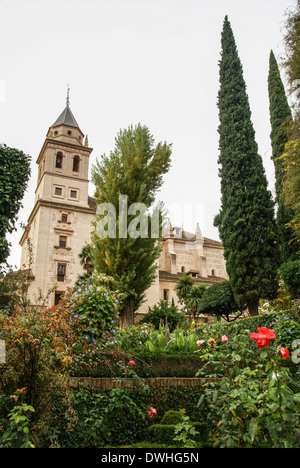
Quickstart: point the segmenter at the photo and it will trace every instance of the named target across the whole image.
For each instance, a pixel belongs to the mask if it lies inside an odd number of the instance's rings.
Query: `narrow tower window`
[[[79,156],[74,156],[73,163],[73,172],[79,172],[80,159]]]
[[[56,168],[62,169],[62,163],[63,159],[62,157],[62,153],[57,153],[56,158]]]

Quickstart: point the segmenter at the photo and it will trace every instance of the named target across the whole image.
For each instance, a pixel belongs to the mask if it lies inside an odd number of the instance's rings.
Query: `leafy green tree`
[[[242,66],[238,53],[235,40],[227,15],[224,21],[222,36],[222,51],[220,64],[220,87],[218,101],[220,123],[219,128],[219,141],[220,153],[219,157],[221,185],[221,209],[215,220],[215,224],[218,228],[224,247],[224,253],[227,264],[227,270],[235,299],[240,306],[247,305],[251,315],[257,315],[259,299],[274,296],[277,290],[276,274],[278,263],[278,247],[276,243],[276,227],[274,217],[274,203],[267,187],[267,180],[255,138],[255,134],[251,120],[251,113],[244,79]]]
[[[0,265],[6,264],[6,260],[10,253],[10,245],[5,236],[11,233],[15,230],[15,224],[17,219],[17,215],[21,206],[21,201],[25,193],[30,175],[30,164],[31,158],[18,149],[8,147],[4,144],[0,144]]]
[[[125,327],[134,324],[134,314],[144,299],[146,290],[150,287],[156,276],[156,261],[159,257],[161,251],[160,238],[162,225],[161,206],[156,206],[154,210],[158,225],[158,232],[152,235],[152,224],[150,218],[146,212],[141,216],[142,206],[149,209],[153,206],[157,192],[163,181],[163,175],[170,169],[171,145],[165,142],[156,144],[148,128],[139,124],[118,132],[115,142],[115,147],[109,156],[103,155],[92,169],[92,176],[96,189],[95,195],[98,206],[95,227],[92,238],[93,246],[93,256],[92,261],[97,272],[104,273],[114,278],[117,290],[121,293],[125,293],[126,297],[122,303],[121,316],[121,326]],[[105,208],[105,202],[113,206],[116,213],[111,225],[107,210],[99,212],[99,208]],[[141,210],[139,214],[130,212],[130,206],[141,203]],[[132,225],[136,225],[137,236],[130,235],[129,230]],[[99,224],[107,222],[99,236]]]
[[[269,92],[269,101],[271,128],[272,158],[274,163],[276,180],[275,186],[276,190],[277,212],[277,217],[278,237],[281,254],[281,260],[284,262],[294,258],[298,251],[298,246],[294,239],[293,242],[294,233],[291,227],[286,227],[291,220],[294,214],[291,209],[287,210],[284,204],[282,189],[284,172],[284,163],[281,157],[285,151],[285,146],[288,142],[291,126],[293,122],[291,110],[288,103],[277,62],[273,52],[271,50],[269,62],[268,88]]]
[[[234,298],[230,282],[228,281],[222,281],[224,282],[217,283],[209,287],[204,293],[199,303],[198,308],[198,312],[203,314],[214,315],[220,318],[223,317],[227,321],[231,321],[230,315],[234,316],[234,320],[240,316],[244,312],[239,307]]]

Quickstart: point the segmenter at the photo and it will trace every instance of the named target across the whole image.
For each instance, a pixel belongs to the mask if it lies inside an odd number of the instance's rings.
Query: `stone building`
[[[78,276],[83,273],[79,255],[84,245],[90,242],[93,221],[96,211],[95,200],[88,195],[88,184],[89,157],[92,151],[73,114],[68,103],[66,107],[54,124],[49,129],[44,144],[37,159],[38,169],[38,177],[35,195],[35,203],[20,243],[22,247],[21,268],[30,268],[33,279],[29,292],[31,300],[35,304],[40,293],[44,296],[50,291],[47,302],[49,306],[56,304],[67,288],[73,286]],[[157,279],[147,292],[147,299],[138,312],[144,313],[161,299],[173,299],[177,302],[174,287],[180,276],[186,274],[193,276],[196,282],[210,284],[223,280],[227,277],[222,244],[202,236],[198,225],[195,234],[185,232],[182,228],[174,227],[169,223],[163,237],[163,251],[157,263]],[[28,251],[30,244],[31,256]]]
[[[88,194],[88,181],[89,158],[92,151],[79,127],[68,104],[56,121],[49,129],[44,143],[37,160],[38,168],[38,177],[35,195],[35,204],[28,220],[27,226],[20,242],[22,248],[21,267],[28,268],[28,243],[26,239],[30,238],[32,249],[32,263],[30,267],[34,278],[29,293],[33,303],[41,290],[44,296],[52,288],[56,288],[49,296],[48,305],[56,304],[67,288],[74,285],[78,275],[83,273],[78,256],[86,242],[90,241],[91,225],[95,212],[95,202]]]

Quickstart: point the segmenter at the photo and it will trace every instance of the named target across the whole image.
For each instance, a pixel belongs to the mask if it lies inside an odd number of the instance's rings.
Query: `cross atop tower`
[[[67,95],[66,101],[67,107],[68,107],[70,103],[70,95],[69,97],[70,89],[69,84],[68,82]]]

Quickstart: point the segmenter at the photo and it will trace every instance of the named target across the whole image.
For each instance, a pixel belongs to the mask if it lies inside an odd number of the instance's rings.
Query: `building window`
[[[55,187],[55,195],[60,196],[62,196],[62,188],[58,187]]]
[[[212,269],[212,276],[215,276],[215,271],[216,270]]]
[[[62,248],[66,248],[67,246],[67,236],[61,236],[63,235],[59,236],[59,247]]]
[[[77,199],[77,191],[75,190],[71,190],[70,193],[70,197],[74,199]]]
[[[57,266],[57,281],[60,282],[64,282],[66,274],[66,264],[62,263],[58,263]]]
[[[67,223],[68,221],[68,215],[66,214],[62,214],[61,221],[63,223]]]
[[[54,305],[57,306],[62,298],[64,294],[61,292],[55,292],[55,298]]]
[[[62,153],[57,153],[56,158],[56,168],[61,169],[62,169],[62,165],[63,159]]]
[[[169,294],[169,290],[165,289],[163,291],[163,300],[167,301],[168,299]]]
[[[184,273],[185,271],[185,267],[183,265],[181,268],[181,272]]]
[[[79,156],[74,156],[73,161],[73,172],[79,172],[80,159]]]

